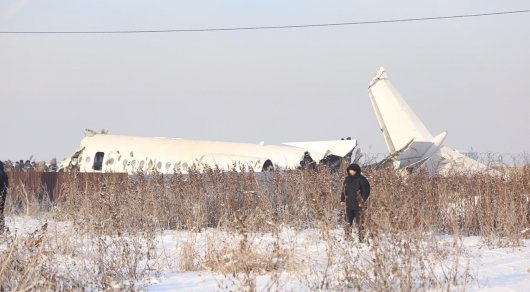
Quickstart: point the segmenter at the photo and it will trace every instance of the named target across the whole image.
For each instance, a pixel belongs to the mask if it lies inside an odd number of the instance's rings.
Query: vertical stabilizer
[[[404,147],[412,140],[416,142],[427,141],[432,141],[433,137],[421,121],[410,108],[391,83],[385,70],[381,67],[368,86],[369,96],[386,143],[388,150],[391,154]]]
[[[499,171],[490,168],[450,148],[443,146],[447,132],[443,132],[433,137],[424,125],[392,85],[384,69],[380,68],[368,87],[370,99],[390,155],[377,165],[381,166],[386,165],[391,161],[396,169],[405,169],[409,171],[419,168],[440,174],[447,174],[456,173],[469,174],[481,172],[496,176],[501,175]]]

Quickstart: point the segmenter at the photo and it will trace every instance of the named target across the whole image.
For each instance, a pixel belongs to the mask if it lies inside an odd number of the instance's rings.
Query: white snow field
[[[522,246],[505,248],[489,248],[480,237],[463,237],[462,240],[464,253],[463,262],[469,261],[469,271],[473,279],[471,279],[465,288],[470,291],[530,291],[530,240],[526,240]],[[160,278],[154,279],[151,285],[147,286],[147,291],[207,291],[230,290],[230,281],[222,275],[204,270],[192,272],[177,272],[165,271]],[[311,231],[303,231],[297,233],[293,231],[290,235],[296,237],[295,241],[300,252],[309,255],[325,257],[320,253],[325,253],[324,247],[312,237]],[[311,291],[313,287],[308,287],[306,279],[301,278],[294,274],[281,274],[278,287],[281,291]],[[159,248],[173,255],[177,254],[178,240],[184,240],[186,235],[181,232],[167,231],[161,235]],[[270,289],[271,275],[256,276],[256,291],[262,291]],[[366,245],[354,242],[349,246],[355,250],[368,252]],[[439,236],[440,242],[451,242],[450,238],[446,236]],[[195,244],[199,250],[204,243],[198,238]],[[263,236],[260,240],[270,240],[269,236]],[[455,286],[454,290],[463,290],[462,286]],[[196,236],[200,238],[205,236],[204,232]],[[272,290],[276,289],[273,285]]]
[[[213,228],[194,232],[178,230],[161,230],[155,235],[152,256],[148,259],[142,259],[136,267],[144,272],[142,277],[133,285],[134,289],[153,291],[225,291],[251,288],[257,291],[362,290],[375,290],[377,283],[384,283],[377,276],[394,284],[400,283],[414,290],[522,291],[530,291],[530,239],[525,239],[519,246],[500,248],[490,247],[482,237],[462,237],[446,235],[425,236],[417,242],[397,241],[390,236],[383,236],[379,243],[360,243],[356,240],[348,241],[343,239],[343,231],[337,228],[324,232],[313,229],[297,230],[279,227],[278,232],[240,235]],[[69,222],[47,221],[35,218],[7,217],[6,222],[11,231],[7,237],[26,237],[46,222],[49,242],[56,236],[66,233],[76,245],[71,243],[68,254],[59,248],[53,262],[58,265],[56,274],[66,277],[79,277],[76,281],[80,283],[94,264],[90,259],[96,241],[76,234]],[[382,255],[390,263],[387,267],[397,267],[404,270],[387,269],[388,274],[374,276],[375,272],[384,272],[386,268],[374,269]],[[245,262],[253,262],[251,272],[239,260],[247,256]],[[361,279],[357,278],[352,274],[363,274],[354,267],[368,270]],[[5,252],[7,245],[5,235],[0,246],[0,252]],[[114,283],[114,289],[126,288],[119,281]],[[406,284],[407,275],[411,275],[415,278]],[[122,240],[131,241],[136,239],[123,236]],[[396,243],[405,249],[394,249]],[[87,290],[93,290],[93,286],[87,285]]]

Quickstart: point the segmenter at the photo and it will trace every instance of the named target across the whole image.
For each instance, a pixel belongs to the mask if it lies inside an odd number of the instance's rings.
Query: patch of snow
[[[217,240],[237,246],[241,241],[241,236],[219,229],[206,229],[199,232],[176,230],[161,230],[156,237],[155,255],[149,264],[153,271],[135,286],[150,291],[206,291],[231,290],[238,285],[233,278],[226,276],[219,272],[210,271],[207,267],[198,266],[196,271],[178,272],[184,245],[191,245],[198,258],[204,259],[207,255],[209,241]],[[462,237],[459,243],[463,248],[463,260],[467,263],[473,279],[464,289],[473,291],[527,291],[530,286],[530,240],[525,240],[520,247],[500,248],[490,248],[482,238],[476,237]],[[326,256],[333,253],[322,239],[321,231],[312,229],[298,230],[283,228],[278,234],[266,233],[257,233],[249,234],[249,244],[258,250],[270,248],[273,244],[277,244],[282,248],[290,249],[301,265],[298,270],[289,269],[281,270],[275,274],[263,273],[254,276],[257,290],[270,289],[309,291],[308,281],[318,280],[319,274],[314,271],[322,271],[326,263]],[[72,224],[68,222],[59,222],[42,218],[5,217],[11,234],[28,235],[41,227],[44,223],[48,224],[47,232],[54,234],[65,232],[72,234],[72,243],[77,249],[76,259],[67,254],[56,257],[58,262],[64,262],[63,271],[83,277],[82,269],[90,269],[89,263],[94,239],[86,238],[73,232]],[[327,235],[334,238],[340,248],[349,248],[351,256],[364,255],[371,253],[367,243],[340,241],[344,235],[341,229],[331,230]],[[436,237],[442,247],[450,248],[453,243],[453,236],[441,235]],[[5,244],[0,244],[0,251],[5,249]],[[115,288],[123,287],[119,285]]]

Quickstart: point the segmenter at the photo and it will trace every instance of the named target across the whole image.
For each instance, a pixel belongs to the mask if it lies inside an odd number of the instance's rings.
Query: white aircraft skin
[[[79,149],[61,163],[61,168],[67,170],[74,166],[82,172],[109,172],[133,174],[141,170],[145,173],[157,172],[165,174],[172,174],[176,172],[187,173],[190,167],[195,166],[199,171],[206,165],[224,170],[239,169],[239,166],[244,166],[255,171],[261,171],[265,161],[270,159],[276,169],[298,168],[304,156],[307,151],[313,160],[318,163],[321,159],[330,154],[343,157],[355,148],[358,143],[354,140],[303,142],[287,143],[283,145],[272,145],[207,141],[202,141],[173,138],[121,136],[91,133],[81,140]]]
[[[390,155],[388,160],[393,162],[395,168],[413,170],[421,168],[433,173],[444,175],[453,173],[468,174],[483,172],[498,175],[498,172],[450,148],[443,145],[448,132],[442,132],[436,136],[432,135],[393,86],[382,66],[370,83],[368,89],[369,96],[381,130]]]

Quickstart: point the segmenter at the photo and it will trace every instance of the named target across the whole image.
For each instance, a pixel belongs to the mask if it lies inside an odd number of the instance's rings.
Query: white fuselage
[[[177,138],[158,138],[96,134],[82,139],[79,150],[62,162],[61,167],[67,169],[72,166],[78,167],[80,172],[126,172],[131,174],[140,171],[148,173],[155,171],[170,174],[176,172],[187,173],[192,166],[201,169],[206,165],[219,168],[224,170],[237,169],[242,166],[255,171],[261,171],[265,161],[270,160],[276,168],[294,168],[299,167],[305,153],[308,152],[316,163],[329,153],[298,147],[282,145],[270,145],[208,141],[189,140]],[[337,154],[342,156],[356,147],[356,140],[337,141],[307,142],[312,149],[323,149],[315,146],[332,145],[336,149],[340,149]]]

